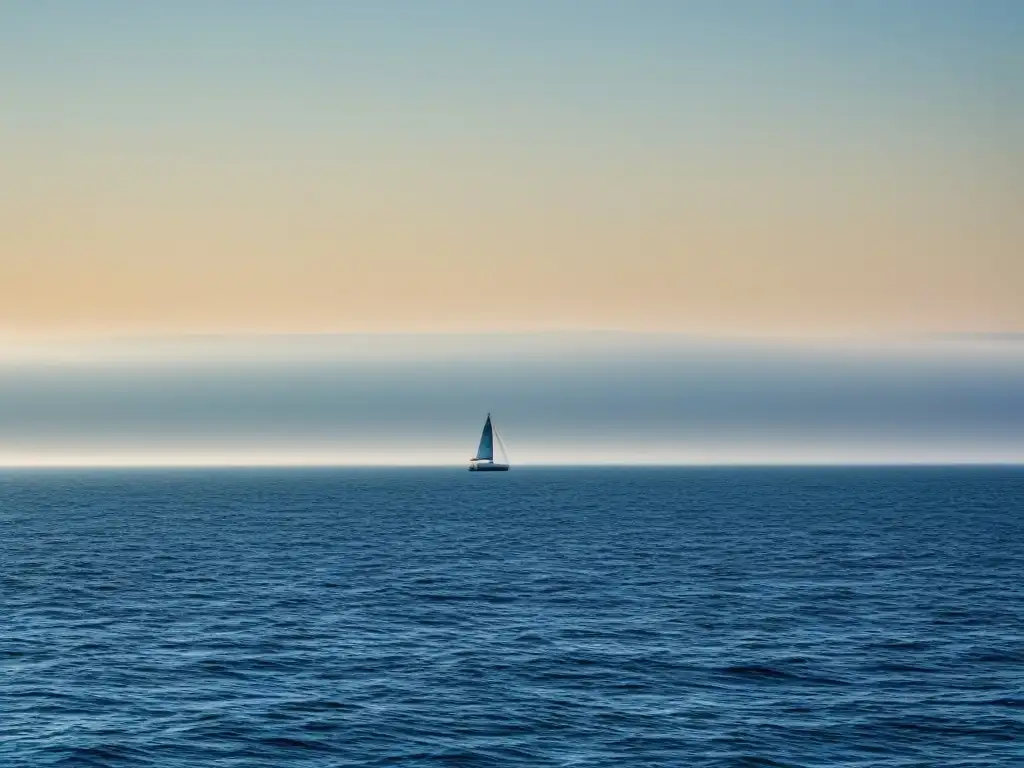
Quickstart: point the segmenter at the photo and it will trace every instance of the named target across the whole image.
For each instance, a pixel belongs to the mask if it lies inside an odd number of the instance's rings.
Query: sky
[[[437,333],[613,330],[719,336],[819,336],[1023,332],[1024,312],[1024,4],[1007,0],[861,0],[855,3],[753,0],[523,0],[485,3],[466,0],[283,1],[139,3],[129,0],[5,0],[0,8],[0,334],[14,340],[63,335]]]
[[[485,413],[492,411],[515,463],[1024,462],[1024,4],[1010,0],[516,0],[233,1],[7,0],[0,4],[0,465],[259,463],[463,463],[474,448]]]
[[[513,466],[553,464],[823,464],[1024,463],[1024,336],[891,339],[887,341],[728,340],[673,334],[576,333],[454,335],[394,334],[163,338],[4,346],[0,355],[0,466],[331,465],[345,464],[465,466],[476,447],[487,411],[491,412]]]

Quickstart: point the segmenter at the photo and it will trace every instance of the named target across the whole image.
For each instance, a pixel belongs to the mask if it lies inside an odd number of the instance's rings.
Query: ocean
[[[263,767],[426,766],[972,766],[1024,765],[1024,468],[515,468],[507,474],[425,469],[7,471],[0,475],[0,764],[8,768],[55,766]]]

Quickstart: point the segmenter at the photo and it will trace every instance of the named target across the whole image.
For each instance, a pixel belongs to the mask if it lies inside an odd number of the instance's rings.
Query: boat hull
[[[474,463],[469,466],[469,471],[508,471],[510,465],[494,463]]]

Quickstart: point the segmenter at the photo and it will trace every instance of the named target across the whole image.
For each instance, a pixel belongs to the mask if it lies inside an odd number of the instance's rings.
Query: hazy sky
[[[749,342],[608,334],[508,335],[497,336],[327,336],[264,338],[248,343],[235,339],[177,339],[5,348],[0,356],[0,465],[91,464],[413,463],[464,466],[476,446],[486,412],[491,410],[514,464],[613,462],[685,463],[1024,462],[1024,339],[907,340],[868,344]]]
[[[0,4],[0,333],[64,332],[525,330],[543,328],[611,328],[738,334],[1024,330],[1024,3],[1007,0],[788,0],[527,0],[207,1],[7,0]]]

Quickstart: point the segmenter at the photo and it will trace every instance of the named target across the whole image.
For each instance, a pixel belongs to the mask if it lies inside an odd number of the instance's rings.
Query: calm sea
[[[0,762],[6,768],[50,766],[486,766],[1005,766],[1024,764],[1024,469],[523,469],[504,474],[471,474],[462,470],[8,472],[0,476]]]

